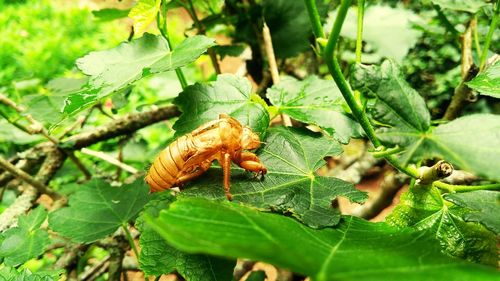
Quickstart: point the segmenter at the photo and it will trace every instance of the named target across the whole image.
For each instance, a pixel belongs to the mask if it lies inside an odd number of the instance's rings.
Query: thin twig
[[[22,170],[13,165],[0,156],[0,167],[7,171],[13,175],[17,178],[18,178],[29,184],[38,190],[40,193],[49,195],[49,196],[55,200],[60,198],[61,196],[57,193],[52,190],[44,184],[33,178],[33,177]]]
[[[184,6],[195,24],[199,34],[206,35],[206,29],[204,25],[202,24],[197,15],[193,5],[192,0],[188,0],[188,6]],[[210,58],[216,74],[220,74],[221,72],[220,66],[214,49],[213,48],[209,48],[207,52],[208,53]]]
[[[448,107],[447,108],[443,118],[447,120],[453,120],[458,117],[462,109],[466,103],[473,91],[465,84],[474,78],[478,74],[479,69],[473,65],[469,70],[466,76],[455,90],[454,94]]]
[[[269,29],[266,23],[264,22],[262,31],[265,50],[267,57],[271,74],[272,80],[274,85],[280,84],[280,78],[278,69],[275,57],[272,41],[271,34]],[[290,117],[283,113],[281,115],[283,125],[288,126],[292,126]]]
[[[100,151],[96,151],[85,148],[82,148],[81,151],[82,153],[99,158],[124,170],[130,173],[135,174],[139,172],[138,170],[131,166],[119,161],[119,160],[105,153]]]

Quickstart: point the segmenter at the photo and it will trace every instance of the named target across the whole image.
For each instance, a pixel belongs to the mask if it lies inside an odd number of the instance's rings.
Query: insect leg
[[[208,161],[207,161],[200,164],[195,171],[187,173],[184,173],[180,175],[175,185],[180,184],[193,179],[199,176],[205,172],[209,169],[212,163]]]
[[[254,172],[255,172],[257,176],[260,172],[263,175],[267,174],[267,170],[258,157],[258,156],[253,153],[249,152],[239,152],[241,153],[236,154],[233,160],[237,165],[246,170]]]
[[[223,156],[221,163],[223,170],[224,182],[224,187],[226,196],[229,201],[233,200],[232,199],[232,196],[230,192],[230,173],[231,157],[229,153],[224,153]]]

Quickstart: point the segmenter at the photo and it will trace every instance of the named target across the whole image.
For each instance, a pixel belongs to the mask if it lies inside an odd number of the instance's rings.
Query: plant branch
[[[264,44],[265,51],[267,56],[269,66],[272,80],[274,85],[280,84],[280,77],[275,57],[272,41],[271,34],[269,29],[266,23],[264,21],[262,32]],[[281,116],[283,125],[290,127],[292,125],[290,117],[282,113]]]
[[[133,167],[124,163],[113,157],[103,152],[91,150],[86,148],[82,148],[81,151],[82,153],[99,158],[116,166],[120,168],[121,169],[133,174],[139,173],[139,171]]]
[[[500,183],[481,185],[470,186],[466,185],[454,185],[445,183],[440,181],[437,181],[433,183],[433,185],[440,189],[447,191],[451,193],[462,192],[466,192],[480,190],[500,190]]]
[[[447,108],[443,118],[447,120],[453,120],[457,118],[465,104],[471,95],[472,91],[466,84],[466,83],[474,78],[478,74],[479,69],[473,65],[471,66],[467,74],[456,89],[449,105]]]
[[[421,167],[418,169],[419,175],[419,183],[423,185],[426,185],[438,180],[445,178],[451,175],[454,169],[452,165],[449,163],[445,161],[441,160],[442,161],[439,161],[434,165],[430,167],[424,167],[426,166]]]
[[[122,224],[122,227],[125,233],[125,235],[127,239],[130,246],[134,252],[135,255],[138,260],[139,258],[139,252],[136,246],[133,238],[128,228],[128,225],[124,224]]]
[[[364,9],[365,1],[363,0],[358,0],[358,4],[357,25],[357,32],[356,47],[355,51],[356,57],[355,62],[359,64],[361,63],[362,49],[362,43],[363,27]]]
[[[194,22],[198,30],[198,34],[206,35],[206,29],[204,25],[199,20],[193,5],[192,0],[188,0],[188,5],[184,7]],[[209,48],[207,52],[208,52],[210,58],[216,74],[221,74],[220,66],[217,59],[217,56],[214,49],[213,48]]]
[[[10,163],[0,156],[0,167],[7,171],[16,177],[36,188],[39,193],[46,194],[55,200],[62,197],[57,193],[52,190],[44,184],[34,178],[21,169],[18,168]]]
[[[118,136],[130,134],[142,128],[161,121],[181,115],[176,106],[164,106],[166,107],[161,107],[148,111],[136,113],[132,113],[116,119],[109,123],[100,127],[94,128],[93,130],[81,133],[68,138],[64,142],[60,144],[60,146],[71,150],[77,150],[92,145],[101,141],[113,138]]]
[[[159,29],[162,36],[166,39],[168,46],[170,50],[173,50],[173,47],[169,38],[168,31],[167,20],[166,14],[167,12],[166,8],[163,12],[164,16],[163,25],[160,20],[161,16],[161,12],[158,13],[157,18],[157,23],[158,29]],[[182,89],[185,89],[188,85],[187,81],[183,72],[181,68],[176,68],[175,71],[177,77],[181,85]],[[162,5],[166,7],[165,2],[164,4],[162,0]]]
[[[498,20],[500,13],[500,0],[497,0],[493,15],[487,36],[483,45],[482,53],[480,58],[479,69],[483,71],[486,62],[490,44],[495,30],[498,22]]]
[[[304,0],[308,13],[312,27],[313,32],[316,38],[324,38],[326,37],[322,26],[321,21],[318,10],[316,5],[315,0]]]

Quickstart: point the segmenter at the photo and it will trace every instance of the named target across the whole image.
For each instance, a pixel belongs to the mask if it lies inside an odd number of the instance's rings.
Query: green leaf
[[[60,234],[69,238],[76,242],[86,243],[95,241],[113,233],[121,226],[127,223],[134,218],[149,200],[149,189],[143,179],[139,179],[133,183],[119,187],[114,187],[102,180],[96,179],[87,183],[69,197],[69,206],[53,212],[49,215],[49,224],[52,229]]]
[[[40,229],[41,224],[44,222],[47,216],[47,211],[41,206],[31,211],[28,215],[20,216],[17,227],[11,228],[1,234],[0,241],[0,257],[3,257],[5,265],[10,266],[16,266],[21,264],[44,253],[46,247],[51,243],[47,231]]]
[[[319,230],[308,228],[291,218],[262,212],[229,202],[212,202],[199,198],[178,200],[161,212],[159,218],[151,219],[150,225],[174,246],[182,250],[194,253],[202,253],[264,261],[309,276],[314,280],[444,280],[497,280],[499,275],[495,269],[473,264],[448,257],[440,253],[438,244],[430,236],[405,230],[399,231],[382,223],[372,223],[348,216],[338,228],[326,228]]]
[[[483,95],[486,95],[498,98],[500,98],[500,59],[497,62],[489,67],[484,71],[478,74],[475,78],[465,84],[469,87]]]
[[[324,80],[315,76],[311,76],[301,81],[291,77],[286,77],[282,79],[280,83],[267,90],[267,96],[272,104],[276,106],[280,112],[288,115],[292,118],[302,122],[317,125],[343,143],[347,143],[351,137],[360,137],[362,134],[362,130],[359,124],[347,115],[343,107],[345,103],[339,89],[333,81]]]
[[[160,8],[161,0],[139,0],[135,6],[130,10],[129,16],[133,21],[134,32],[137,34],[142,34],[155,20],[157,15]]]
[[[339,196],[344,196],[355,202],[363,202],[366,198],[366,194],[355,189],[352,184],[336,178],[319,176],[314,173],[325,164],[324,157],[338,155],[342,152],[341,145],[320,135],[314,135],[306,130],[290,129],[282,127],[269,129],[266,141],[267,145],[258,151],[257,155],[269,171],[262,181],[238,168],[232,168],[231,173],[231,191],[234,201],[256,207],[280,212],[293,215],[311,227],[319,227],[335,225],[340,221],[340,214],[338,210],[332,207],[332,201]],[[222,171],[218,168],[212,168],[206,174],[186,188],[180,195],[185,196],[198,196],[225,201],[226,199],[222,185]]]
[[[176,131],[177,136],[183,135],[192,131],[204,123],[217,119],[220,113],[226,113],[237,119],[243,124],[251,127],[253,131],[261,135],[265,132],[269,125],[270,120],[269,114],[262,104],[253,100],[251,93],[252,88],[250,82],[245,78],[229,74],[217,75],[217,81],[206,83],[198,83],[188,86],[173,102],[183,112],[173,127]]]
[[[108,9],[104,9],[92,11],[92,14],[97,18],[102,21],[110,21],[123,18],[128,16],[130,9],[121,10],[123,9],[106,8]]]
[[[471,13],[475,13],[479,11],[481,8],[487,5],[486,1],[482,0],[431,0],[433,3],[438,5],[442,8],[444,9],[448,9],[458,11],[463,11]]]
[[[0,268],[0,280],[5,281],[56,281],[61,279],[62,272],[61,270],[55,271],[47,271],[31,273],[29,269],[24,269],[18,270],[12,267],[4,266]]]
[[[466,259],[473,262],[493,265],[497,265],[498,259],[496,241],[495,235],[486,229],[480,224],[462,221],[461,209],[450,205],[442,199],[440,192],[437,188],[429,186],[424,186],[416,185],[410,189],[401,196],[400,202],[393,211],[385,220],[390,224],[401,228],[408,227],[412,227],[418,230],[427,230],[434,235],[440,242],[443,251],[460,258]]]
[[[382,58],[388,58],[393,59],[398,62],[402,62],[412,47],[415,46],[423,32],[412,27],[414,23],[419,21],[420,17],[409,9],[401,7],[394,7],[378,5],[365,7],[363,31],[363,41],[366,42],[364,49],[372,52],[362,56],[362,62],[370,63],[377,62]],[[357,12],[355,8],[349,9],[341,31],[341,36],[356,40],[357,34]],[[327,21],[324,26],[326,31],[330,31],[337,14],[338,9],[329,13]],[[375,56],[376,60],[369,58]],[[354,60],[354,55],[351,59]]]
[[[88,83],[79,90],[70,95],[66,101],[64,109],[64,113],[69,114],[74,114],[94,104],[101,99],[117,92],[122,91],[130,84],[148,75],[173,70],[188,64],[194,61],[210,47],[214,45],[214,40],[201,35],[190,37],[183,41],[174,51],[170,51],[168,44],[163,37],[146,34],[142,37],[130,42],[126,42],[113,49],[102,51],[93,52],[77,60],[77,66],[85,74],[90,76]]]
[[[463,219],[466,221],[478,222],[484,225],[484,226],[498,235],[500,235],[500,221],[498,218],[498,214],[500,214],[500,192],[496,191],[479,190],[470,192],[450,194],[445,195],[445,199],[459,206],[466,208],[466,211],[463,215]]]
[[[295,56],[302,52],[311,49],[309,39],[312,35],[311,26],[305,5],[303,1],[275,0],[269,1],[263,1],[263,13],[266,23],[269,27],[271,35],[274,50],[278,58],[286,58]],[[316,1],[320,16],[326,15],[326,8],[322,1]]]
[[[246,46],[242,44],[234,44],[232,45],[223,45],[215,46],[214,49],[217,54],[219,54],[221,60],[225,58],[224,57],[228,56],[232,57],[236,57],[240,56],[247,47],[248,46]]]
[[[156,198],[146,205],[144,213],[138,219],[136,224],[141,232],[140,241],[141,251],[139,259],[140,268],[148,275],[158,275],[167,274],[176,271],[180,274],[187,280],[230,280],[232,275],[235,264],[235,260],[231,260],[224,258],[220,258],[208,255],[189,254],[179,250],[167,244],[165,240],[147,224],[144,221],[144,215],[154,216],[158,216],[160,210],[168,207],[175,199],[174,197],[167,192],[162,193],[158,193]]]

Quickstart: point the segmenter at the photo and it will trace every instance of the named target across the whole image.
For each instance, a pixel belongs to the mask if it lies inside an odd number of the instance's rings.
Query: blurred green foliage
[[[89,9],[76,6],[76,1],[31,0],[23,1],[12,1],[0,0],[0,48],[0,86],[8,86],[13,81],[19,81],[31,79],[38,79],[42,82],[46,82],[72,68],[76,59],[88,52],[114,46],[120,41],[125,40],[128,35],[126,29],[117,22],[106,22],[102,23],[95,20]]]

